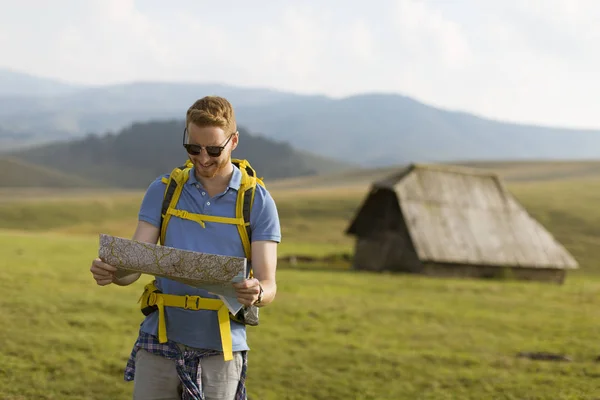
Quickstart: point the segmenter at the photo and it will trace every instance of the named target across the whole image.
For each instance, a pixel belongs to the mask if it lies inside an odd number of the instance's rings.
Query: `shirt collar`
[[[228,185],[228,187],[238,191],[241,185],[242,176],[241,172],[237,166],[233,164],[233,173]],[[186,184],[191,185],[198,185],[203,186],[196,178],[195,173],[195,167],[192,167],[189,172],[188,180]]]

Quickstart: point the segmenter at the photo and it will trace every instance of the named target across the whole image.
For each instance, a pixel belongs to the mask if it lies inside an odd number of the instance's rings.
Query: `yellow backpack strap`
[[[199,296],[184,296],[165,294],[158,290],[153,280],[146,285],[142,294],[139,300],[142,313],[147,316],[153,312],[159,311],[158,332],[159,343],[165,343],[168,341],[167,334],[165,312],[165,307],[176,307],[191,310],[212,310],[217,312],[220,334],[225,361],[233,360],[232,351],[232,339],[229,318],[229,311],[223,300],[203,298]]]
[[[155,284],[155,280],[153,280],[145,285],[144,290],[138,301],[140,304],[141,312],[146,316],[157,310],[157,306],[153,304],[150,304],[150,296],[154,293],[161,293],[158,289]]]
[[[167,211],[170,208],[174,208],[177,204],[182,191],[184,184],[187,180],[191,166],[189,160],[184,165],[173,169],[167,181],[161,209],[161,222],[160,241],[161,245],[164,245],[167,227],[171,216]]]
[[[252,188],[246,188],[240,187],[238,194],[236,205],[236,217],[243,219],[244,223],[237,225],[240,236],[246,257],[250,262],[251,258],[251,241],[250,216],[250,201],[252,197],[251,192]]]
[[[254,198],[257,184],[264,186],[262,180],[256,177],[256,173],[247,160],[232,159],[232,162],[239,168],[242,173],[242,179],[238,195],[236,206],[236,217],[243,219],[245,225],[238,225],[238,230],[241,238],[245,253],[249,263],[251,262],[251,239],[252,235],[250,223],[251,208],[254,202]],[[253,278],[253,272],[251,267],[248,275]]]

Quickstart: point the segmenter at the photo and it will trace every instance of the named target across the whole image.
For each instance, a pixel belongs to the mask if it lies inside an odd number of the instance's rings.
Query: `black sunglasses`
[[[185,127],[183,137],[183,145],[186,150],[188,154],[196,156],[200,154],[202,150],[203,146],[199,145],[191,144],[185,144],[186,139],[187,129]],[[207,152],[210,157],[219,157],[226,146],[235,132],[229,136],[229,137],[225,143],[221,146],[204,146]]]

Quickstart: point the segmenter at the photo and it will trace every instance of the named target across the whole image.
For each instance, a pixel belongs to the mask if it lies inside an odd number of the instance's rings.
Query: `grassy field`
[[[453,165],[479,169],[497,173],[505,180],[509,182],[534,182],[576,179],[576,180],[600,178],[600,161],[596,160],[589,161],[547,161],[493,162],[489,161],[453,163]],[[372,182],[397,172],[402,166],[349,170],[343,170],[338,172],[316,176],[301,177],[284,179],[270,183],[270,188],[281,189],[303,189],[308,187],[329,189],[333,187],[342,189],[346,187],[355,188],[359,186],[365,188]]]
[[[92,187],[99,185],[74,174],[68,174],[51,168],[34,165],[15,158],[3,156],[0,155],[0,187],[18,187],[22,188],[34,186],[45,187],[66,187],[70,188],[83,187]]]
[[[323,265],[280,265],[278,272],[279,293],[276,302],[263,310],[261,326],[248,329],[251,351],[248,385],[253,399],[600,399],[600,343],[600,264],[600,210],[600,180],[588,179],[545,180],[537,182],[510,182],[509,187],[518,198],[575,255],[582,267],[561,286],[528,282],[423,278],[414,276],[357,272]],[[128,399],[133,385],[122,382],[122,371],[142,317],[136,302],[145,280],[128,287],[96,287],[88,268],[97,251],[97,233],[104,232],[128,237],[132,234],[141,192],[76,191],[70,200],[53,191],[32,192],[0,191],[0,279],[2,285],[0,337],[4,339],[0,359],[0,399]],[[340,190],[275,188],[272,192],[278,204],[284,235],[281,253],[321,255],[352,252],[352,240],[342,233],[363,197],[365,187],[358,184]],[[522,351],[546,351],[568,354],[572,362],[533,361],[515,356]]]

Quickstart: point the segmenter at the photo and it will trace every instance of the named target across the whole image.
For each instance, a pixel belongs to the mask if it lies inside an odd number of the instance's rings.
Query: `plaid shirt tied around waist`
[[[200,360],[204,357],[217,355],[222,356],[221,352],[213,350],[195,350],[187,349],[182,352],[178,345],[169,340],[167,343],[160,343],[156,337],[141,331],[140,332],[127,363],[124,374],[125,381],[133,381],[135,374],[135,360],[138,349],[142,348],[151,353],[162,356],[175,362],[178,375],[183,385],[182,400],[204,400],[204,395],[202,389],[202,380],[200,370]],[[245,383],[247,366],[247,353],[242,351],[243,362],[241,374],[235,398],[237,400],[247,400]]]

